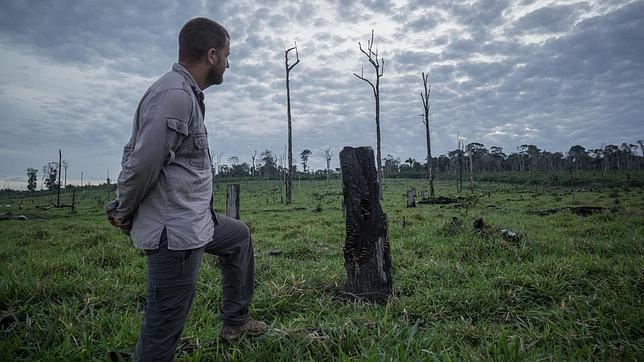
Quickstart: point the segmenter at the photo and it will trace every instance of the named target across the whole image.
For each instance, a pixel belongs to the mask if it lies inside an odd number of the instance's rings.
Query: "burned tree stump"
[[[227,197],[226,216],[239,220],[240,216],[239,207],[240,203],[239,200],[240,188],[239,184],[230,184],[227,188]]]
[[[371,147],[361,147],[357,148],[345,147],[340,153],[340,162],[342,174],[342,183],[345,206],[346,236],[344,249],[345,267],[347,273],[346,292],[373,302],[384,303],[392,295],[391,264],[390,251],[387,230],[387,218],[381,208],[379,201],[379,185],[377,181],[377,172],[374,166],[374,154]]]
[[[407,190],[407,208],[411,208],[416,207],[416,190],[415,188],[411,188]]]

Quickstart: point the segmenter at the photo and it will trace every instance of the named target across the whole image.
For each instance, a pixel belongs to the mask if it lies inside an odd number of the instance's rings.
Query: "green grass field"
[[[387,305],[373,305],[336,298],[345,281],[343,249],[345,233],[339,180],[294,182],[295,202],[290,206],[281,205],[277,181],[241,183],[241,218],[251,226],[256,257],[256,291],[251,313],[269,324],[270,331],[261,337],[227,345],[218,342],[220,290],[219,273],[214,258],[204,257],[195,300],[177,356],[182,360],[418,360],[471,359],[644,360],[644,259],[644,189],[631,187],[576,190],[574,200],[568,188],[478,183],[474,197],[460,207],[445,205],[423,205],[406,209],[404,194],[408,186],[424,189],[423,180],[385,180],[383,210],[388,214],[395,295]],[[76,213],[66,209],[37,210],[35,206],[50,203],[56,195],[5,194],[0,200],[1,209],[30,217],[28,221],[0,220],[0,313],[2,317],[0,360],[105,360],[109,350],[129,349],[137,339],[145,296],[145,256],[130,246],[130,241],[105,221],[102,206],[114,194],[104,187],[77,193]],[[607,211],[585,217],[564,211],[541,217],[529,211],[587,205],[606,207]],[[496,231],[481,235],[471,224],[480,216],[493,228],[507,228],[521,233],[520,242],[507,242]],[[437,195],[456,195],[455,183],[437,183]],[[223,212],[225,185],[219,185],[216,195],[217,208]],[[70,193],[64,194],[64,203],[70,203]]]

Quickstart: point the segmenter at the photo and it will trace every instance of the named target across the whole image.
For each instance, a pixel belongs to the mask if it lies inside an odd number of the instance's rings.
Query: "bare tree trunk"
[[[57,206],[60,206],[60,197],[61,179],[61,175],[62,157],[62,153],[60,149],[59,150],[59,154],[58,173],[57,194]]]
[[[67,184],[66,180],[67,176],[67,172],[68,168],[70,165],[68,161],[67,160],[63,160],[64,175],[64,179],[63,188],[67,189],[66,188]]]
[[[461,192],[463,188],[463,159],[462,161],[463,155],[463,142],[459,138],[458,143],[458,164],[459,162],[458,168],[459,166],[458,175],[459,179],[458,182],[458,192]]]
[[[364,68],[360,76],[354,72],[353,75],[369,84],[371,87],[374,95],[376,112],[375,116],[377,141],[377,167],[378,191],[379,199],[383,201],[383,186],[381,148],[380,116],[379,84],[379,80],[384,73],[384,59],[378,56],[378,49],[373,50],[373,45],[374,31],[372,30],[371,38],[368,44],[367,50],[363,49],[360,42],[358,42],[360,51],[367,56],[368,60],[374,68],[376,78],[375,85],[369,80],[364,77]]]
[[[379,89],[379,77],[377,77],[376,86],[377,92],[375,97],[376,109],[376,119],[377,151],[377,167],[378,191],[379,199],[384,201],[383,187],[384,189],[383,180],[383,175],[381,149],[381,142],[380,119],[380,112]]]
[[[325,191],[328,187],[330,172],[330,162],[333,156],[333,152],[332,152],[330,147],[327,147],[325,150],[320,153],[320,156],[325,160],[326,164],[326,174]]]
[[[288,174],[286,182],[286,204],[290,204],[292,201],[292,177],[293,171],[292,148],[292,119],[291,115],[290,94],[289,74],[293,67],[299,63],[299,55],[296,46],[285,51],[285,59],[286,79],[287,101],[288,134]],[[295,50],[297,59],[295,63],[289,66],[288,61],[288,53],[293,50]]]
[[[347,274],[346,288],[349,293],[371,301],[385,303],[393,293],[391,274],[391,260],[387,230],[387,218],[381,208],[377,197],[379,185],[376,181],[377,177],[374,167],[374,157],[372,147],[361,147],[357,148],[345,147],[340,154],[340,161],[342,172],[343,193],[345,202],[346,238],[344,249],[345,267]]]
[[[431,90],[428,82],[428,78],[429,74],[422,73],[423,84],[424,90],[421,94],[421,98],[423,102],[424,116],[423,122],[425,126],[427,153],[427,176],[430,188],[430,196],[433,197],[435,196],[432,170],[433,166],[433,161],[431,151],[431,132],[429,116],[429,111],[430,107],[429,98]]]
[[[473,174],[473,164],[472,157],[472,153],[470,150],[469,154],[469,158],[470,174],[470,187],[472,195],[474,193]]]
[[[255,150],[251,157],[252,161],[251,177],[254,181],[255,177],[256,171],[256,166],[255,162],[257,154],[257,150]]]

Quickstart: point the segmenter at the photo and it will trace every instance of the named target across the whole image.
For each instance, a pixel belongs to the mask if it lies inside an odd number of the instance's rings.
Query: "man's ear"
[[[208,63],[213,64],[216,62],[217,53],[215,49],[216,48],[210,48],[208,51],[207,55],[207,59]]]

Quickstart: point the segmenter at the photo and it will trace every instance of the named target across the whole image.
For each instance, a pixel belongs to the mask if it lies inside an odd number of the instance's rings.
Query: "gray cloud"
[[[329,146],[338,151],[343,145],[375,145],[374,102],[369,86],[352,75],[364,66],[366,76],[373,72],[357,47],[357,41],[366,42],[372,28],[386,65],[381,87],[383,154],[424,159],[424,133],[420,117],[420,73],[429,71],[432,88],[431,112],[435,155],[453,149],[457,132],[471,141],[503,146],[507,152],[528,141],[548,150],[564,150],[576,142],[591,147],[641,138],[644,91],[644,2],[596,1],[541,6],[513,1],[477,1],[465,3],[449,1],[335,1],[189,2],[140,3],[91,1],[71,4],[47,2],[8,2],[0,14],[0,118],[5,130],[0,136],[0,176],[21,175],[26,167],[36,167],[50,161],[61,146],[77,172],[85,170],[86,177],[103,178],[108,168],[113,178],[118,173],[121,148],[129,137],[132,115],[141,94],[159,76],[169,70],[176,57],[176,37],[183,22],[195,16],[208,16],[226,25],[232,37],[230,67],[221,86],[206,90],[207,120],[213,152],[225,152],[225,159],[236,154],[244,162],[254,150],[272,149],[276,154],[283,153],[286,137],[284,73],[284,49],[297,41],[302,61],[291,74],[291,91],[296,153],[307,147],[316,153]],[[312,158],[312,167],[323,167],[323,160]]]
[[[578,3],[573,5],[564,5],[540,8],[529,13],[518,20],[515,24],[514,30],[520,33],[529,32],[547,33],[568,31],[573,25],[577,14],[590,8],[587,3]]]

